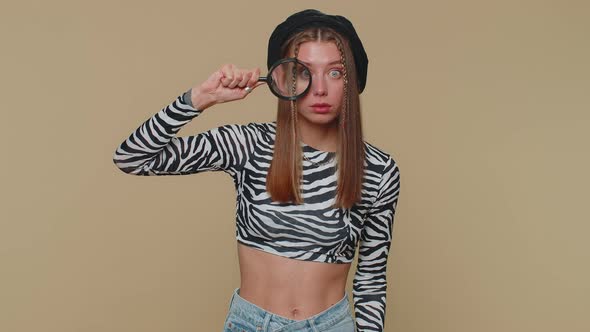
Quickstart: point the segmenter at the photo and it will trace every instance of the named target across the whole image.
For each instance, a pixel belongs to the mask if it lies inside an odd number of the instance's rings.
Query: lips
[[[326,103],[317,103],[310,106],[315,113],[327,113],[330,111],[331,107],[331,105]]]

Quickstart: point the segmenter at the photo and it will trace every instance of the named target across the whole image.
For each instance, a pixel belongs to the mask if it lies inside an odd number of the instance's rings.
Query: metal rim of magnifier
[[[260,77],[258,81],[266,82],[268,85],[272,93],[279,98],[290,101],[295,100],[306,94],[310,90],[312,80],[310,71],[305,65],[296,58],[284,58],[274,63],[271,67],[267,76],[265,77]],[[303,92],[297,95],[293,96],[284,96],[275,91],[272,87],[273,80],[271,75],[275,68],[287,62],[294,62],[300,65],[309,73],[310,73],[308,86],[306,88]]]

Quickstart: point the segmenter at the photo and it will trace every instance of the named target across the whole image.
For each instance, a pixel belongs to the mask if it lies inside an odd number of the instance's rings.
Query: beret
[[[311,9],[307,9],[291,15],[283,22],[276,27],[269,38],[268,48],[267,67],[270,68],[276,62],[282,58],[281,48],[287,39],[293,34],[312,27],[324,27],[331,28],[348,39],[353,56],[357,73],[359,94],[363,91],[366,85],[368,62],[368,58],[361,41],[356,32],[351,22],[343,16],[325,14],[317,10]]]

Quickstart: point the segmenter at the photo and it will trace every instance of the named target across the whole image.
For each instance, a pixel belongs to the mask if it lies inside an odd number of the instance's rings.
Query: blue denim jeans
[[[263,309],[239,296],[239,288],[235,288],[230,302],[229,309],[224,326],[223,332],[334,332],[355,332],[355,325],[353,317],[351,313],[347,294],[346,292],[342,300],[328,308],[322,312],[303,320],[294,320],[274,314]]]

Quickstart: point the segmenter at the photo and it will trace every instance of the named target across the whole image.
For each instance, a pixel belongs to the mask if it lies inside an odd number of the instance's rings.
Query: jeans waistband
[[[350,315],[350,309],[348,297],[346,290],[344,296],[340,301],[321,312],[315,315],[302,320],[294,320],[269,312],[246,300],[239,295],[239,288],[235,288],[230,303],[230,311],[235,314],[251,321],[267,322],[271,319],[274,321],[291,328],[301,327],[303,329],[313,325],[318,329],[325,329],[335,324],[341,320],[347,315]]]

